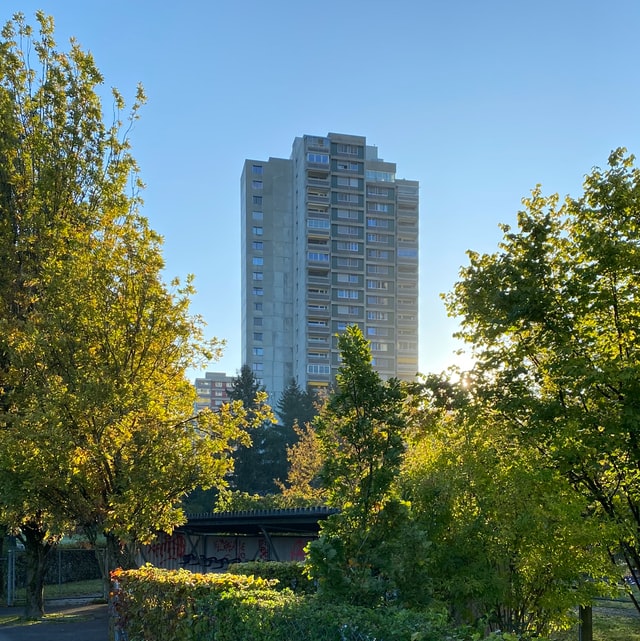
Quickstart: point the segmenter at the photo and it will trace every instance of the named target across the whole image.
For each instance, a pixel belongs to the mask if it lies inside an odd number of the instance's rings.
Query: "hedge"
[[[279,582],[274,586],[277,589],[290,588],[295,594],[312,594],[316,592],[316,583],[306,575],[304,569],[304,563],[295,561],[287,562],[276,562],[254,561],[234,564],[229,565],[228,571],[233,574],[237,574],[249,576],[257,576],[266,579],[275,579]]]
[[[480,637],[470,629],[451,627],[444,612],[404,610],[393,606],[368,608],[328,602],[313,595],[298,595],[288,588],[278,588],[275,580],[232,574],[197,574],[184,570],[160,570],[148,565],[138,570],[113,572],[112,611],[116,614],[115,627],[127,635],[128,641],[290,641],[295,638],[310,641],[471,641]],[[493,639],[517,639],[512,636],[492,636]]]

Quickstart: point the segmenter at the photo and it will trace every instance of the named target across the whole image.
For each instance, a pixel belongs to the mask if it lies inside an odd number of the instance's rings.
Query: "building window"
[[[376,311],[368,311],[367,314],[367,320],[387,321],[388,319],[388,312]]]
[[[345,315],[358,316],[361,308],[357,306],[347,305],[337,305],[337,313],[341,315]]]
[[[326,352],[309,351],[308,353],[307,351],[307,358],[315,359],[320,360],[327,360],[328,358],[328,353]]]
[[[337,208],[334,210],[336,218],[354,220],[358,220],[359,216],[358,210]]]
[[[254,305],[254,311],[262,311],[263,309],[263,303],[261,302],[255,302]],[[254,320],[255,322],[255,319]]]
[[[390,235],[373,233],[367,233],[367,241],[372,243],[389,244],[392,238]]]
[[[258,281],[262,281],[263,279],[263,272],[253,272],[253,280]]]
[[[347,155],[358,155],[361,148],[355,145],[339,143],[336,146],[336,153]]]
[[[385,260],[389,260],[390,254],[388,250],[369,249],[367,252],[368,258],[373,259]]]
[[[252,188],[258,190],[262,190],[263,186],[263,182],[260,180],[252,180]]]
[[[337,233],[341,235],[345,235],[356,236],[358,235],[359,231],[358,227],[350,225],[337,225]]]
[[[265,370],[264,369],[264,364],[262,363],[253,363],[252,368],[254,372],[261,371]]]
[[[359,188],[359,179],[354,177],[344,176],[338,176],[336,179],[336,184],[339,186],[344,186],[352,188]]]
[[[312,374],[330,374],[330,365],[312,364],[308,364],[307,369],[307,373]]]
[[[261,251],[262,249],[263,251],[263,242],[261,241],[253,241],[252,244],[252,249]]]
[[[322,164],[329,164],[329,157],[327,154],[313,153],[307,153],[307,160],[309,163]]]
[[[252,197],[252,201],[254,205],[262,205],[262,196],[259,196],[255,195]]]
[[[253,321],[253,325],[257,327],[259,327],[263,326],[263,318],[261,317],[254,317]]]
[[[258,296],[263,296],[264,291],[262,287],[254,287],[252,291],[253,291],[253,295]]]
[[[389,190],[390,189],[376,186],[367,186],[367,196],[376,196],[389,197]]]
[[[336,169],[339,171],[345,171],[356,172],[361,173],[360,170],[362,166],[361,164],[356,162],[351,161],[347,161],[338,160],[336,163]]]
[[[374,296],[367,296],[367,304],[372,305],[386,305],[390,302],[388,297]]]
[[[389,330],[388,328],[374,327],[368,327],[367,330],[367,335],[370,336],[388,336]]]
[[[329,262],[329,254],[322,252],[316,252],[310,251],[306,254],[309,261],[324,262]]]
[[[307,323],[308,327],[328,327],[328,321],[324,320],[313,319],[309,319]]]
[[[390,273],[390,269],[388,265],[367,265],[367,274],[376,274],[387,275]]]
[[[368,205],[368,210],[370,211],[383,212],[388,212],[389,210],[389,205],[387,204],[373,202],[369,202]]]
[[[263,212],[261,211],[254,211],[253,210],[252,215],[253,220],[263,220]]]
[[[357,242],[337,241],[336,245],[336,249],[340,251],[358,252],[360,248],[360,244]]]
[[[359,279],[358,275],[354,274],[346,273],[336,273],[336,279],[338,283],[346,283],[357,284]]]
[[[263,257],[259,256],[255,256],[253,257],[252,258],[252,264],[257,266],[261,266],[264,264],[264,260]]]
[[[357,300],[359,297],[359,293],[357,290],[347,289],[337,289],[337,298],[342,299],[348,299]]]
[[[254,165],[256,164],[252,165],[252,173],[256,175],[262,175],[263,173],[263,166],[261,165]]]
[[[263,333],[261,332],[254,332],[253,335],[253,340],[256,341],[262,341],[263,339]]]
[[[349,193],[337,192],[336,195],[336,199],[338,202],[359,203],[359,198],[358,194],[353,193]]]
[[[309,218],[307,222],[307,227],[311,229],[320,229],[327,230],[331,227],[329,221],[325,219]]]
[[[263,228],[259,226],[253,226],[252,230],[254,235],[263,235]]]
[[[389,347],[388,344],[379,342],[371,342],[370,345],[371,350],[374,351],[387,352]]]
[[[356,268],[356,269],[360,268],[360,260],[355,258],[351,258],[337,257],[336,260],[336,266],[341,267],[347,267]]]
[[[417,258],[418,256],[418,251],[417,249],[413,249],[399,248],[398,251],[398,257],[407,258]]]
[[[254,356],[263,356],[264,354],[264,348],[262,347],[253,347],[253,349],[252,351]]]
[[[393,182],[395,179],[395,174],[391,172],[387,172],[371,170],[366,170],[366,180],[372,182]]]
[[[387,290],[389,287],[389,282],[387,281],[368,279],[367,282],[367,289],[380,289]]]
[[[390,224],[388,219],[383,219],[371,217],[367,217],[367,227],[372,228],[379,228],[388,229]]]

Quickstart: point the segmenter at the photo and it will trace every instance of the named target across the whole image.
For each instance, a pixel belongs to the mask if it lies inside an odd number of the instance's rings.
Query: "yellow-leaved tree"
[[[53,20],[39,11],[35,31],[19,13],[2,29],[0,56],[0,518],[25,541],[29,570],[27,614],[34,617],[43,612],[43,575],[47,554],[60,536],[71,528],[81,528],[91,537],[106,536],[109,555],[105,571],[125,562],[133,544],[149,540],[158,530],[169,531],[184,519],[179,501],[195,487],[222,484],[232,464],[228,454],[239,442],[248,442],[248,420],[240,403],[225,407],[220,413],[194,415],[195,390],[186,377],[187,369],[220,353],[221,342],[204,340],[201,320],[189,314],[192,281],[164,283],[161,240],[141,214],[137,165],[130,152],[128,133],[145,98],[141,88],[124,122],[120,116],[126,105],[121,95],[113,90],[114,122],[105,126],[97,87],[103,82],[91,56],[72,41],[69,52],[58,52],[53,36]],[[259,405],[251,419],[261,423],[269,409]]]

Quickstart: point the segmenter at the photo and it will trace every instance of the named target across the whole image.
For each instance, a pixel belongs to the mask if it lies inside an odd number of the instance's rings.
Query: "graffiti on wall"
[[[216,572],[226,571],[230,564],[256,560],[265,561],[275,560],[288,561],[301,561],[305,559],[304,548],[310,539],[306,538],[282,537],[274,536],[270,539],[272,546],[267,538],[262,536],[239,536],[193,535],[186,537],[182,532],[175,532],[171,535],[162,534],[151,544],[143,547],[140,562],[149,562],[155,566],[170,569],[184,568],[197,572]]]
[[[159,536],[153,544],[146,546],[146,555],[152,564],[161,567],[168,562],[182,560],[186,553],[186,542],[183,534],[179,533],[175,533],[171,536],[163,534]]]

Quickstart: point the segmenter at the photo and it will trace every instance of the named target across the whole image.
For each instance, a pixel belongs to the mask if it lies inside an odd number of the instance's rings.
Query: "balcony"
[[[310,186],[327,187],[327,189],[330,185],[330,182],[328,176],[326,179],[314,178],[307,178],[307,184]]]
[[[308,193],[306,197],[306,203],[312,203],[329,204],[330,200],[329,199],[329,194],[312,193]]]

